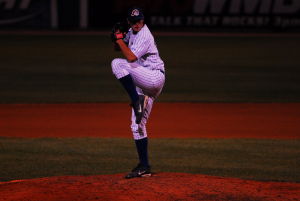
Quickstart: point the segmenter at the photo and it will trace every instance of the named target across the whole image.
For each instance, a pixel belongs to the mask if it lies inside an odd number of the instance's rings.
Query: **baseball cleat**
[[[127,179],[142,177],[151,177],[152,173],[151,172],[150,167],[146,167],[139,165],[137,167],[133,169],[130,173],[129,173],[124,177]]]
[[[136,117],[136,124],[140,124],[141,121],[144,114],[144,110],[147,104],[148,98],[148,96],[140,95],[139,96],[139,100],[132,104],[133,109]]]

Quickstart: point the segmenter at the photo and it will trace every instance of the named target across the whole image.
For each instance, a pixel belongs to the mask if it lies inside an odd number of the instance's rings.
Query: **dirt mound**
[[[205,200],[210,201],[214,200],[231,201],[235,201],[282,200],[300,200],[300,183],[262,182],[229,178],[190,174],[178,173],[159,173],[147,178],[140,178],[127,180],[123,178],[123,174],[90,176],[59,176],[55,177],[5,182],[0,182],[0,201],[13,201],[19,200],[34,201],[79,201],[87,200],[91,201],[108,200],[126,200],[131,201],[152,200],[162,200],[166,201],[183,200]]]

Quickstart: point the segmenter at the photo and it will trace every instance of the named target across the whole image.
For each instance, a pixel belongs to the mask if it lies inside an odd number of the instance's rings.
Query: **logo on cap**
[[[139,16],[139,10],[138,9],[134,9],[131,13],[131,16]]]

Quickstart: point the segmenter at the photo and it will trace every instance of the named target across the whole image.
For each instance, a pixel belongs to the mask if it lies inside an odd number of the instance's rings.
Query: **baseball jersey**
[[[130,49],[138,59],[136,62],[140,65],[144,67],[149,68],[152,70],[160,70],[164,71],[164,63],[161,59],[153,36],[148,28],[146,24],[145,23],[143,27],[138,33],[134,34],[131,28],[129,30],[124,39],[124,42],[128,44],[128,46]]]

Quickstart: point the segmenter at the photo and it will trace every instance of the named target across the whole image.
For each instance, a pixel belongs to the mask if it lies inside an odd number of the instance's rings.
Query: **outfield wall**
[[[189,0],[185,1],[167,0],[147,0],[143,1],[131,0],[127,1],[117,0],[106,1],[92,0],[66,0],[62,1],[56,0],[46,0],[42,1],[36,0],[0,0],[0,29],[60,29],[67,30],[71,29],[96,30],[110,27],[115,22],[120,20],[125,15],[128,8],[134,5],[143,8],[147,17],[146,20],[149,25],[155,28],[193,28],[197,30],[241,30],[245,29],[287,31],[296,31],[300,30],[300,0]]]

